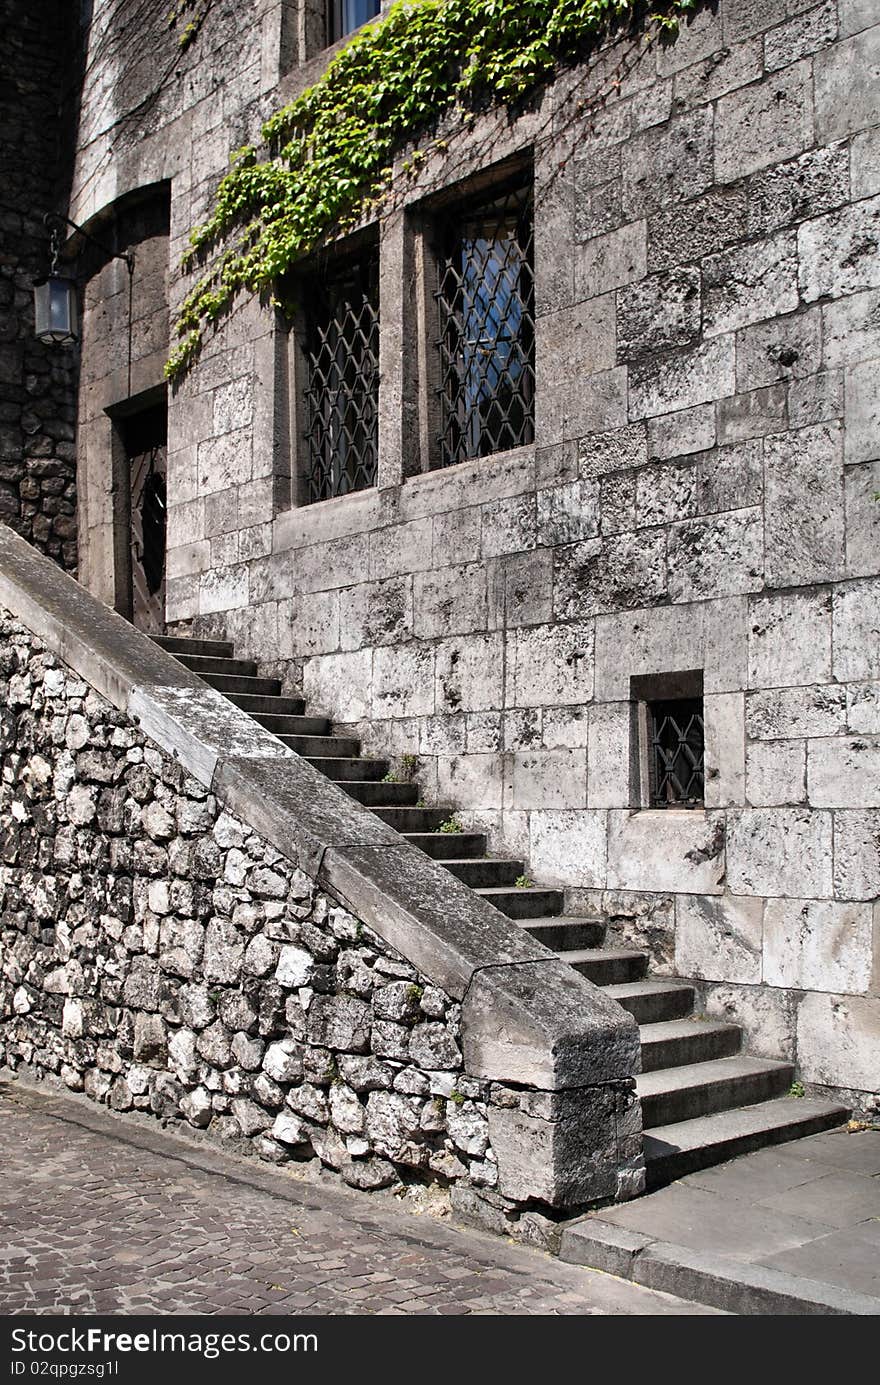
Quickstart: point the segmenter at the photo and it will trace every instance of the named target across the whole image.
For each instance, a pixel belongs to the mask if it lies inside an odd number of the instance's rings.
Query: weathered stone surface
[[[830,814],[794,808],[746,809],[734,815],[728,825],[727,848],[727,880],[730,889],[738,894],[774,897],[797,897],[829,898],[832,893],[832,847]]]
[[[683,894],[676,899],[675,967],[677,976],[720,979],[741,983],[753,983],[762,981],[762,936],[763,900],[751,898],[737,898],[727,895],[712,899]]]
[[[873,900],[880,896],[880,813],[876,810],[843,810],[836,813],[834,819],[834,890],[837,897],[844,900]]]
[[[764,979],[769,985],[816,991],[864,993],[871,983],[872,909],[868,904],[841,904],[829,901],[788,899],[767,901],[764,919]]]
[[[607,881],[609,888],[625,890],[716,894],[721,892],[725,866],[725,827],[723,815],[713,813],[694,813],[687,811],[620,811],[608,813],[608,858]]]
[[[798,1057],[805,1080],[835,1087],[849,1084],[858,1090],[871,1091],[876,1083],[876,1057],[880,1035],[880,1000],[873,997],[858,997],[819,993],[813,993],[804,997],[798,1009],[797,1022]]]

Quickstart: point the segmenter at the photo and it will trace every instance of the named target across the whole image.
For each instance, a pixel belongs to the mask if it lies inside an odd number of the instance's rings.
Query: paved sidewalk
[[[588,1217],[564,1233],[563,1254],[566,1258],[684,1294],[735,1312],[880,1313],[880,1130],[850,1131],[845,1127],[754,1153],[687,1177],[647,1197]]]
[[[113,1116],[85,1101],[8,1081],[0,1087],[0,1313],[103,1313],[629,1315],[698,1314],[712,1311],[610,1276],[563,1263],[541,1253],[407,1212],[393,1201],[307,1181],[166,1133],[160,1127]]]

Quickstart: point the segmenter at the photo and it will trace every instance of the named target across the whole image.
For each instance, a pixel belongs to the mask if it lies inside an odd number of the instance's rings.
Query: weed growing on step
[[[532,878],[525,874],[524,874],[517,877],[514,883],[516,889],[528,889],[534,887],[534,882]]]
[[[452,816],[441,823],[437,829],[438,832],[446,834],[455,834],[462,833],[464,829],[460,821],[456,817]]]
[[[790,1096],[797,1099],[801,1099],[805,1097],[806,1093],[804,1085],[799,1081],[794,1081],[791,1085],[789,1092]]]

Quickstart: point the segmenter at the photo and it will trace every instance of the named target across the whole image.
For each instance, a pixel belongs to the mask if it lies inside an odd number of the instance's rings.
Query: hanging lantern
[[[60,275],[53,269],[49,276],[34,283],[35,336],[44,344],[73,345],[78,341],[77,312],[77,294],[75,281]]]

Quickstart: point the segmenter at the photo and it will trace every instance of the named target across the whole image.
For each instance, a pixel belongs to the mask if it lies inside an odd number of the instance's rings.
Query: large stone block
[[[630,221],[672,202],[683,202],[703,192],[712,183],[713,135],[711,110],[701,109],[676,117],[663,126],[637,135],[624,146],[622,155],[623,205]]]
[[[841,210],[802,224],[798,231],[799,280],[802,297],[809,302],[828,297],[835,298],[880,286],[880,197],[874,197]]]
[[[499,1166],[499,1189],[507,1198],[536,1198],[553,1207],[576,1207],[602,1199],[616,1199],[621,1191],[621,1174],[628,1170],[633,1181],[641,1181],[641,1121],[639,1104],[633,1089],[622,1084],[588,1087],[554,1101],[549,1120],[514,1109],[490,1108],[489,1135]]]
[[[639,527],[670,523],[693,516],[697,510],[697,468],[691,463],[684,465],[652,465],[640,470],[635,476],[636,494],[636,520]]]
[[[567,626],[546,625],[517,630],[514,657],[514,690],[513,705],[521,707],[584,703],[591,700],[593,689],[594,628],[591,621]]]
[[[738,391],[749,391],[781,381],[796,379],[816,373],[821,367],[821,313],[814,308],[743,328],[736,336],[736,381]]]
[[[585,749],[564,749],[546,750],[540,749],[515,753],[513,757],[511,806],[516,809],[541,809],[582,808],[586,806],[587,757]]]
[[[480,563],[465,566],[447,567],[415,575],[413,590],[413,615],[414,633],[421,639],[486,629],[487,618],[486,569]]]
[[[880,123],[880,27],[875,18],[874,26],[828,48],[814,59],[814,85],[817,136],[824,142]]]
[[[753,688],[796,687],[809,683],[828,683],[831,677],[831,597],[826,592],[804,592],[753,598],[750,603],[749,656],[749,686]]]
[[[870,810],[841,810],[834,815],[834,892],[836,897],[845,900],[876,900],[880,895],[880,811]]]
[[[775,897],[828,898],[832,893],[832,823],[830,814],[813,810],[781,807],[748,809],[728,815],[727,848],[727,884],[735,894]]]
[[[780,431],[787,426],[787,408],[786,391],[784,385],[774,385],[730,396],[719,400],[717,406],[717,435],[719,444],[726,445]]]
[[[476,711],[497,708],[502,705],[504,669],[504,640],[501,634],[479,635],[475,634],[441,642],[436,649],[436,712]],[[395,658],[401,651],[389,651]]]
[[[796,1047],[796,1018],[798,994],[760,984],[748,985],[721,982],[709,984],[700,988],[702,995],[702,1009],[708,1017],[740,1025],[744,1032],[744,1049],[753,1055],[778,1060],[794,1060]]]
[[[789,805],[802,805],[806,800],[806,743],[802,740],[767,740],[751,744],[748,749],[746,765],[746,798],[752,807]]]
[[[747,606],[745,598],[732,597],[710,602],[648,608],[602,617],[597,620],[596,664],[596,701],[616,701],[630,697],[630,679],[632,675],[703,669],[705,693],[741,690],[747,683]],[[675,650],[674,668],[670,668],[670,650]]]
[[[653,459],[662,460],[700,453],[714,446],[716,436],[714,408],[712,404],[705,404],[652,418],[648,424],[648,456]]]
[[[681,205],[664,209],[653,214],[648,220],[648,270],[658,271],[699,259],[718,250],[720,246],[735,242],[746,234],[747,220],[747,199],[745,191],[737,188],[713,188],[700,197]]]
[[[717,597],[743,594],[760,590],[764,583],[763,518],[760,508],[733,511],[704,519],[695,519],[672,525],[669,531],[667,557],[669,573],[668,590],[672,601],[695,601]]]
[[[630,766],[633,731],[632,703],[625,701],[594,705],[590,711],[587,765],[588,773],[588,804],[589,808],[628,807],[631,801]]]
[[[798,274],[797,243],[793,232],[781,232],[774,236],[706,258],[702,266],[704,290],[703,329],[706,336],[711,337],[793,311],[798,305]]]
[[[749,738],[763,740],[783,740],[793,737],[834,736],[845,731],[847,702],[845,690],[836,683],[816,686],[771,689],[749,693],[746,700],[746,728]]]
[[[701,328],[701,276],[698,267],[686,267],[651,276],[620,290],[617,295],[617,351],[619,360],[626,361],[668,347],[686,346],[698,339]]]
[[[595,888],[602,888],[605,882],[606,852],[606,816],[603,812],[562,810],[536,810],[529,815],[529,866],[542,883]]]
[[[663,599],[667,590],[666,533],[660,526],[633,534],[623,533],[560,548],[554,554],[554,612],[557,618],[568,621],[635,605],[648,599]]]
[[[877,1055],[880,1050],[880,999],[813,993],[804,997],[799,1006],[797,1020],[798,1058],[800,1069],[807,1082],[875,1092],[877,1085]]]
[[[807,790],[809,802],[819,807],[862,808],[880,807],[880,739],[854,738],[813,739],[807,743]]]
[[[880,678],[880,580],[846,583],[835,590],[833,600],[834,650],[834,676],[839,681],[862,680]]]
[[[705,753],[705,803],[708,808],[742,805],[745,799],[745,754],[743,697],[741,693],[706,693],[704,697]]]
[[[315,593],[302,597],[297,605],[295,638],[298,644],[301,638],[300,627],[302,606],[310,599],[316,606],[323,605],[328,615],[325,630],[316,619],[304,623],[303,637],[308,641],[305,653],[324,652],[316,641],[332,639],[334,605],[338,604],[339,645],[344,650],[361,648],[372,645],[399,645],[410,639],[413,631],[413,586],[410,578],[396,577],[381,582],[363,583],[339,592]],[[333,649],[336,645],[328,644],[324,648]]]
[[[880,358],[880,291],[871,290],[851,295],[822,306],[823,333],[823,363],[828,369]]]
[[[843,466],[843,431],[839,423],[827,423],[765,438],[765,557],[768,582],[775,586],[791,586],[832,579],[843,575],[844,559]]]
[[[856,365],[846,372],[846,412],[845,459],[847,463],[866,461],[876,461],[880,456],[880,359]]]
[[[676,899],[675,972],[677,976],[745,983],[756,983],[762,980],[762,938],[763,900],[750,897],[682,895]]]
[[[771,78],[744,90],[735,91],[721,98],[716,109],[715,134],[715,176],[720,183],[731,182],[745,175],[798,154],[813,143],[812,77],[810,61],[803,60]]]
[[[371,711],[372,650],[368,649],[350,653],[323,655],[308,659],[303,668],[303,685],[305,698],[311,706],[343,723],[351,723],[367,719]]]
[[[610,811],[608,815],[608,860],[607,883],[610,889],[698,894],[720,894],[723,888],[725,864],[725,832],[723,814],[686,810]]]
[[[848,150],[845,141],[806,152],[799,158],[780,164],[752,177],[748,185],[748,205],[747,228],[750,234],[764,234],[843,205],[849,198]]]
[[[750,439],[734,445],[713,449],[699,459],[697,496],[699,512],[705,514],[739,510],[744,507],[759,506],[763,498],[763,451],[759,440]]]
[[[596,236],[576,248],[574,271],[574,289],[576,301],[601,295],[611,290],[641,279],[647,273],[646,222],[640,219],[602,235]]]
[[[800,989],[861,994],[869,988],[872,974],[872,953],[873,911],[871,905],[797,899],[767,900],[764,918],[764,982],[769,985]]]
[[[735,354],[733,335],[719,337],[686,351],[675,352],[656,360],[651,359],[633,366],[630,371],[629,412],[631,420],[651,416],[685,408],[733,394],[735,390]]]

